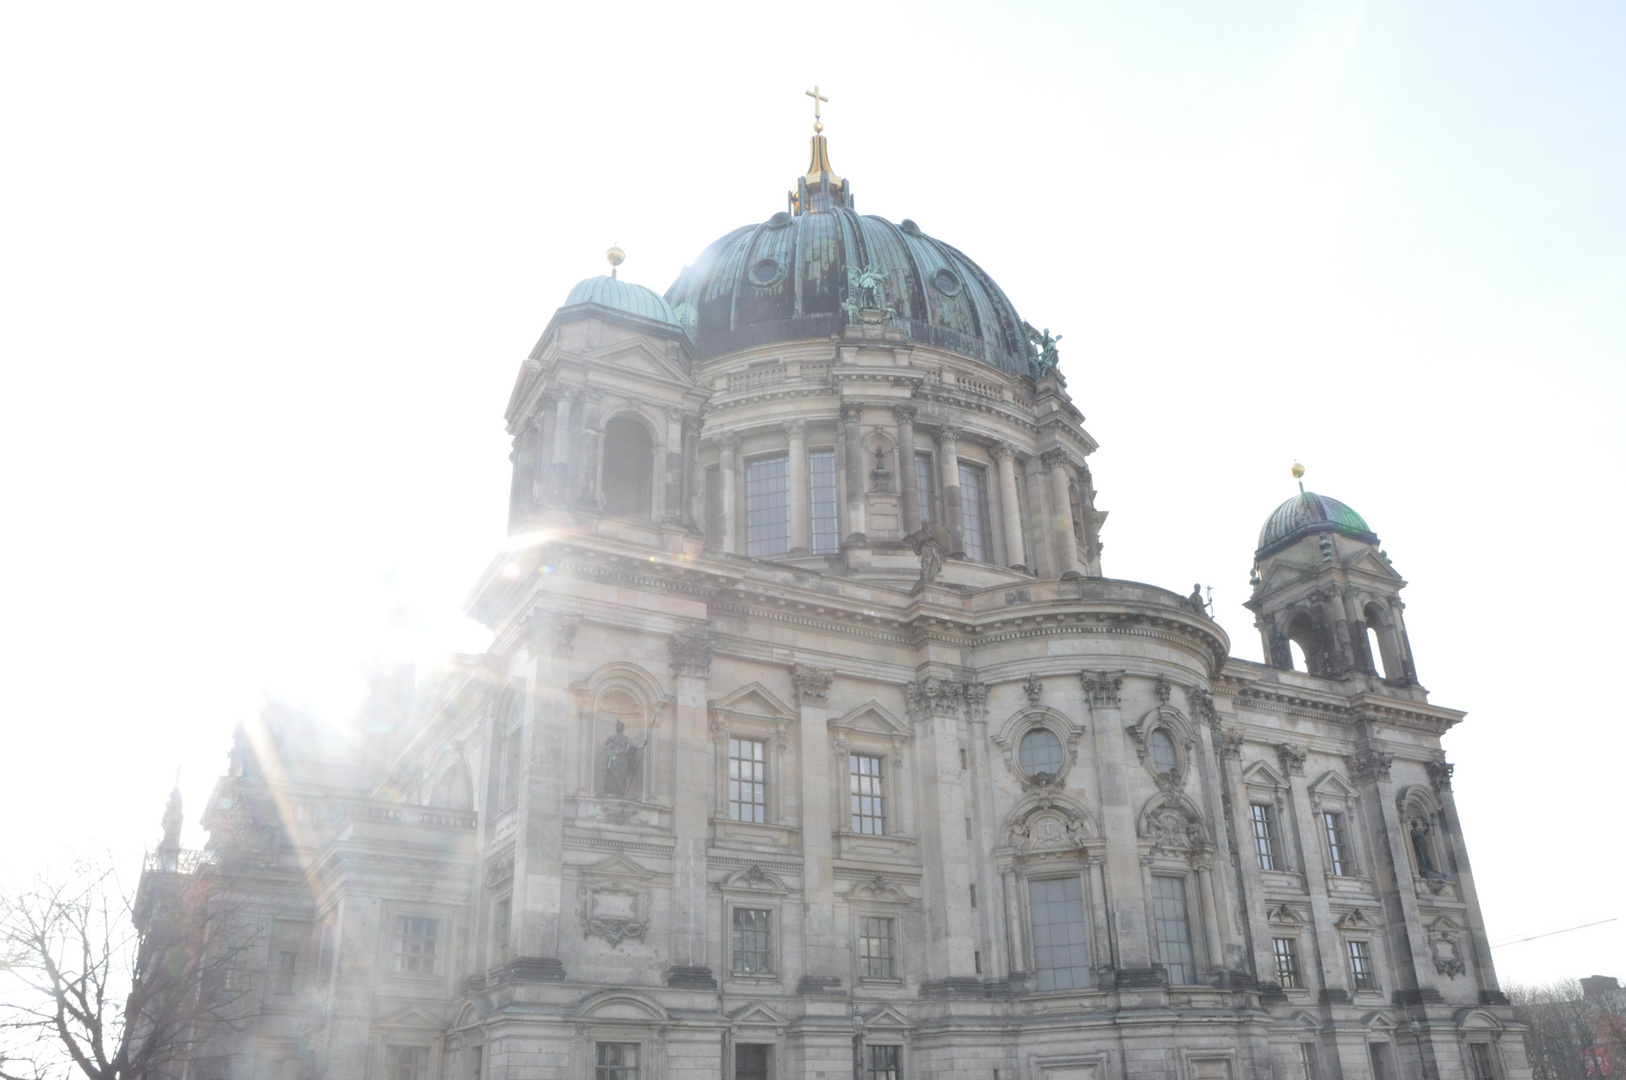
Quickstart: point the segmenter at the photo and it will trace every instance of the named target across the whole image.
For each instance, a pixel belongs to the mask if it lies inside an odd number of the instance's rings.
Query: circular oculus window
[[[953,297],[959,295],[963,288],[960,278],[951,270],[947,268],[940,268],[931,275],[930,282],[937,291],[946,296]]]
[[[764,257],[753,263],[748,273],[750,282],[759,287],[769,287],[779,282],[784,275],[784,269],[781,263],[772,258]]]
[[[1064,761],[1064,751],[1060,739],[1048,728],[1034,728],[1023,735],[1019,744],[1018,759],[1022,772],[1032,780],[1053,780],[1060,775]]]

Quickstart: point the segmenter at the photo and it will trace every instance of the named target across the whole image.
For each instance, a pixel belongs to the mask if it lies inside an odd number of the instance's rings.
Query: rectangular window
[[[297,971],[298,951],[285,951],[278,952],[274,983],[274,993],[281,995],[294,994]]]
[[[1348,941],[1349,962],[1352,985],[1355,990],[1368,991],[1376,989],[1369,942],[1362,940]]]
[[[1344,826],[1344,814],[1327,811],[1322,814],[1329,852],[1330,865],[1332,874],[1336,876],[1350,876],[1353,872],[1353,863],[1351,858]]]
[[[988,518],[988,505],[986,471],[982,466],[960,462],[959,473],[962,504],[962,526],[965,551],[968,559],[986,562],[992,559]]]
[[[901,1046],[891,1045],[870,1045],[865,1047],[865,1080],[902,1080],[903,1075],[901,1067]]]
[[[614,1043],[598,1042],[596,1046],[594,1080],[639,1080],[639,1043]]]
[[[407,1046],[390,1044],[385,1047],[385,1072],[386,1080],[429,1080],[430,1046]]]
[[[398,919],[395,947],[395,973],[414,975],[434,975],[436,971],[436,955],[438,931],[438,920],[414,917],[403,917]]]
[[[878,756],[854,753],[850,756],[851,829],[855,832],[873,835],[885,835],[884,797],[882,783],[882,759]]]
[[[511,899],[505,898],[494,904],[492,926],[492,966],[497,967],[506,963],[508,959],[511,917]]]
[[[1275,971],[1278,984],[1284,988],[1300,988],[1301,982],[1295,938],[1273,938],[1273,950]]]
[[[732,933],[731,968],[734,973],[759,974],[771,972],[770,910],[735,908],[732,913]]]
[[[1299,1066],[1302,1080],[1319,1080],[1319,1072],[1315,1045],[1311,1043],[1298,1043],[1298,1050]]]
[[[758,740],[729,737],[728,742],[728,815],[732,820],[761,823],[765,821],[765,743]]]
[[[789,549],[788,454],[751,459],[746,465],[747,555],[757,558],[782,557]]]
[[[816,554],[833,554],[839,550],[839,526],[835,461],[834,451],[813,451],[808,455],[810,486],[812,551]]]
[[[1369,1055],[1371,1063],[1373,1080],[1395,1080],[1395,1076],[1389,1043],[1370,1043],[1369,1048]]]
[[[1081,988],[1089,985],[1089,962],[1081,879],[1074,875],[1066,878],[1028,881],[1028,889],[1037,989],[1042,991]]]
[[[764,1044],[735,1044],[735,1059],[734,1080],[769,1080],[769,1058],[771,1046]]]
[[[1485,1043],[1469,1043],[1470,1055],[1473,1071],[1472,1080],[1496,1080],[1496,1075],[1492,1053],[1492,1047]]]
[[[1153,876],[1154,912],[1159,959],[1166,970],[1170,984],[1186,984],[1195,980],[1195,962],[1184,877]]]
[[[915,460],[920,513],[922,524],[938,524],[938,516],[936,511],[935,480],[931,453],[917,451]]]
[[[1261,869],[1268,870],[1276,870],[1283,869],[1279,861],[1274,809],[1270,804],[1257,804],[1251,804],[1251,817],[1257,855]]]
[[[860,968],[862,977],[890,979],[895,977],[894,950],[894,919],[885,917],[864,917],[861,922],[860,949]]]
[[[721,549],[724,543],[725,535],[723,486],[720,466],[708,466],[705,471],[704,480],[705,546],[715,549]]]

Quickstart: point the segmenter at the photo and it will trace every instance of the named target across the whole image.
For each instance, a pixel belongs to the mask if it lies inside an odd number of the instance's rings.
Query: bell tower
[[[1304,466],[1295,463],[1291,473],[1299,482],[1299,494],[1277,507],[1261,531],[1251,578],[1252,592],[1246,606],[1255,613],[1267,663],[1282,670],[1300,670],[1329,679],[1371,678],[1396,686],[1417,686],[1417,675],[1402,616],[1404,605],[1398,594],[1405,584],[1364,519],[1348,505],[1303,489]]]

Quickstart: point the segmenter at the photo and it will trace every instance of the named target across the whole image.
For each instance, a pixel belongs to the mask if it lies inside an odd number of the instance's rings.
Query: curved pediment
[[[653,1022],[664,1022],[670,1019],[669,1015],[656,1001],[642,994],[622,989],[616,989],[595,994],[581,1000],[574,1011],[577,1016],[602,1020],[623,1020]]]

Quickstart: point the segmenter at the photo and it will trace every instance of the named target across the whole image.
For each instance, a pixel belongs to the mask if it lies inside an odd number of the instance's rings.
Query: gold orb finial
[[[1291,468],[1291,475],[1296,479],[1302,479],[1305,473],[1305,467],[1296,461]]]
[[[617,267],[625,260],[625,252],[616,244],[612,244],[605,254],[605,256],[612,268]]]

